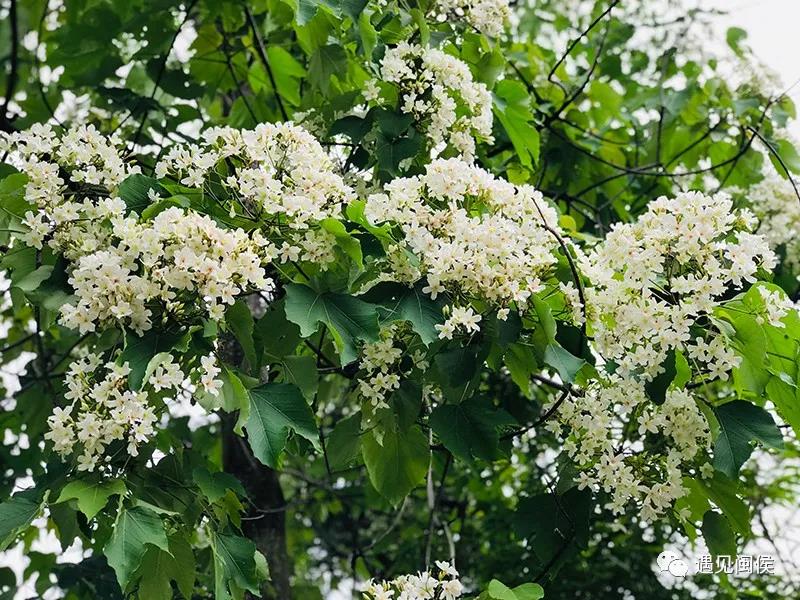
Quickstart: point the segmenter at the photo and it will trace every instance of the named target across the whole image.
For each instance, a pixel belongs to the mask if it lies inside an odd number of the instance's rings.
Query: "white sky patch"
[[[707,0],[706,5],[710,8],[727,11],[726,15],[721,16],[716,19],[719,25],[720,41],[724,44],[725,31],[732,26],[740,27],[748,32],[747,44],[753,49],[755,55],[779,74],[786,88],[795,84],[789,94],[796,103],[800,102],[800,63],[800,37],[797,33],[797,25],[800,20],[800,0]],[[800,121],[796,120],[790,124],[789,128],[795,135],[800,136]]]

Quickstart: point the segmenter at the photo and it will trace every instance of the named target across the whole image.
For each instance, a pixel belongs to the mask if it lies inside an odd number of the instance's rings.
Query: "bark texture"
[[[277,472],[259,462],[253,455],[245,440],[232,431],[231,419],[227,419],[224,444],[224,465],[225,471],[237,477],[244,486],[252,502],[246,512],[246,517],[242,522],[243,533],[256,544],[259,551],[266,557],[270,573],[270,577],[263,587],[261,599],[270,600],[292,600],[291,581],[293,566],[287,550],[285,500]]]

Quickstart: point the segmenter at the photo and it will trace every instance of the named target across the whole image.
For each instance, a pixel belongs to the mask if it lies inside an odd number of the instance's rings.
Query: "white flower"
[[[476,29],[489,36],[496,37],[502,33],[504,25],[508,20],[510,12],[508,0],[438,0],[436,6],[441,19],[446,19],[458,24],[462,20]]]
[[[214,396],[219,395],[219,391],[224,383],[216,377],[222,370],[216,365],[216,359],[213,354],[201,357],[201,364],[202,370],[200,382],[204,390],[208,393]]]
[[[530,186],[516,186],[460,159],[438,159],[429,164],[424,175],[394,180],[385,186],[384,193],[369,196],[364,213],[372,223],[393,223],[404,236],[403,241],[387,251],[391,278],[413,284],[422,274],[428,279],[423,291],[434,298],[448,290],[464,293],[490,302],[503,308],[514,302],[517,309],[523,309],[531,295],[542,288],[542,281],[556,263],[557,239],[544,227],[545,223],[558,232],[557,212],[545,202],[541,194]],[[444,326],[443,337],[452,336],[452,327]]]
[[[399,576],[392,580],[377,582],[369,581],[364,591],[364,600],[455,600],[461,597],[465,588],[458,578],[458,573],[449,563],[437,561],[436,564],[440,571],[438,578],[428,571]]]
[[[90,354],[70,364],[65,377],[65,386],[69,390],[65,396],[74,402],[65,408],[56,407],[47,421],[50,429],[45,435],[45,439],[53,442],[55,451],[63,457],[70,455],[79,447],[83,451],[77,456],[78,469],[82,471],[92,471],[96,469],[105,450],[112,442],[119,441],[127,442],[128,454],[136,457],[140,445],[147,442],[155,433],[156,413],[150,403],[148,391],[133,392],[127,388],[127,378],[131,368],[126,364],[107,363],[101,367],[101,357],[96,354]],[[152,377],[144,383],[144,387],[155,389]],[[168,369],[173,372],[176,365]]]
[[[440,339],[452,339],[452,335],[457,329],[461,329],[469,334],[476,333],[480,330],[478,324],[481,320],[481,315],[475,313],[471,307],[453,307],[450,317],[442,324],[438,324],[434,327],[440,332],[439,335]]]
[[[476,137],[488,143],[492,143],[492,101],[491,94],[483,83],[474,81],[468,66],[463,61],[440,50],[401,42],[396,47],[387,49],[380,66],[381,79],[398,87],[401,110],[414,116],[418,128],[424,131],[434,151],[438,153],[448,146],[454,149],[465,159],[471,161],[474,155]],[[371,83],[363,95],[368,102],[380,102],[380,96]]]

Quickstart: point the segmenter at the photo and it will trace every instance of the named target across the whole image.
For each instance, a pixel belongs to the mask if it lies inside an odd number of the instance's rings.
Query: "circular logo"
[[[675,577],[685,577],[688,572],[688,565],[678,553],[670,550],[665,550],[660,553],[657,558],[657,564],[661,572],[668,572]]]

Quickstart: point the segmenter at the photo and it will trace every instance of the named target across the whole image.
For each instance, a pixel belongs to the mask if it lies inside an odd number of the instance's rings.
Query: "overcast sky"
[[[800,0],[707,0],[708,6],[727,11],[728,15],[720,18],[721,32],[730,26],[739,26],[748,32],[749,44],[757,56],[779,73],[786,87],[790,86],[800,80],[800,35],[797,30],[800,19]],[[797,104],[800,99],[800,83],[791,90],[790,94]],[[800,123],[795,121],[790,129],[800,137]]]

